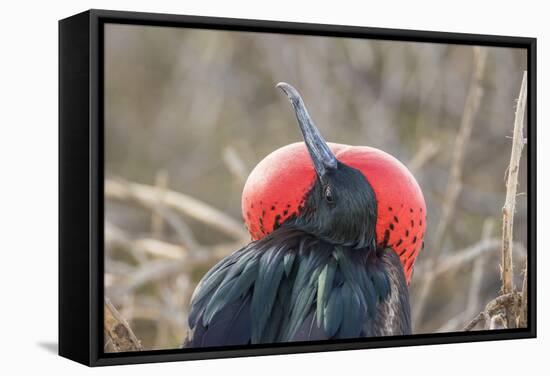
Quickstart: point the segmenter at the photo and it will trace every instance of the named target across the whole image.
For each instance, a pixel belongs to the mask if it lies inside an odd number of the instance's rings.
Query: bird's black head
[[[289,225],[297,226],[304,230],[332,243],[359,248],[375,246],[375,234],[377,210],[376,197],[372,187],[362,173],[358,170],[338,161],[318,130],[309,115],[300,94],[291,85],[280,82],[277,86],[287,95],[295,111],[299,126],[313,163],[316,172],[317,178],[304,203],[304,207],[294,221],[290,221]]]

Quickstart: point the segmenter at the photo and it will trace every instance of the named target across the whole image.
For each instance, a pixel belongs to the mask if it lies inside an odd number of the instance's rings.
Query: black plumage
[[[331,244],[290,226],[284,226],[262,239],[252,243],[223,260],[207,273],[199,285],[193,297],[189,319],[190,333],[185,343],[185,347],[201,347],[350,338],[368,336],[409,334],[410,328],[408,293],[401,264],[395,252],[390,249],[361,249]]]

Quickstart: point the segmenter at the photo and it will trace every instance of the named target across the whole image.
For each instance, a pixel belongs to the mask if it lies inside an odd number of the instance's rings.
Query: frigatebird
[[[189,331],[183,347],[204,347],[321,340],[411,334],[411,324],[408,286],[415,260],[422,247],[426,224],[426,206],[421,189],[411,173],[400,161],[383,151],[368,146],[351,146],[326,142],[312,120],[298,91],[286,82],[276,85],[285,93],[293,107],[304,141],[279,148],[263,159],[253,170],[247,180],[242,195],[242,211],[245,224],[252,238],[250,243],[223,259],[204,275],[193,294],[188,319]]]

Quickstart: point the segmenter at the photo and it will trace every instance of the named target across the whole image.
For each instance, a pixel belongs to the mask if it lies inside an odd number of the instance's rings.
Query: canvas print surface
[[[104,352],[222,347],[339,340],[526,327],[527,185],[525,108],[527,53],[524,49],[147,26],[106,23],[104,34],[104,299]]]

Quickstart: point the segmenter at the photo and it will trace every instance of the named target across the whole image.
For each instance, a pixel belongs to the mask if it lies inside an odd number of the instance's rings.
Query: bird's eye
[[[325,189],[325,200],[329,203],[334,203],[334,198],[332,192],[331,186],[329,185],[327,185]]]

